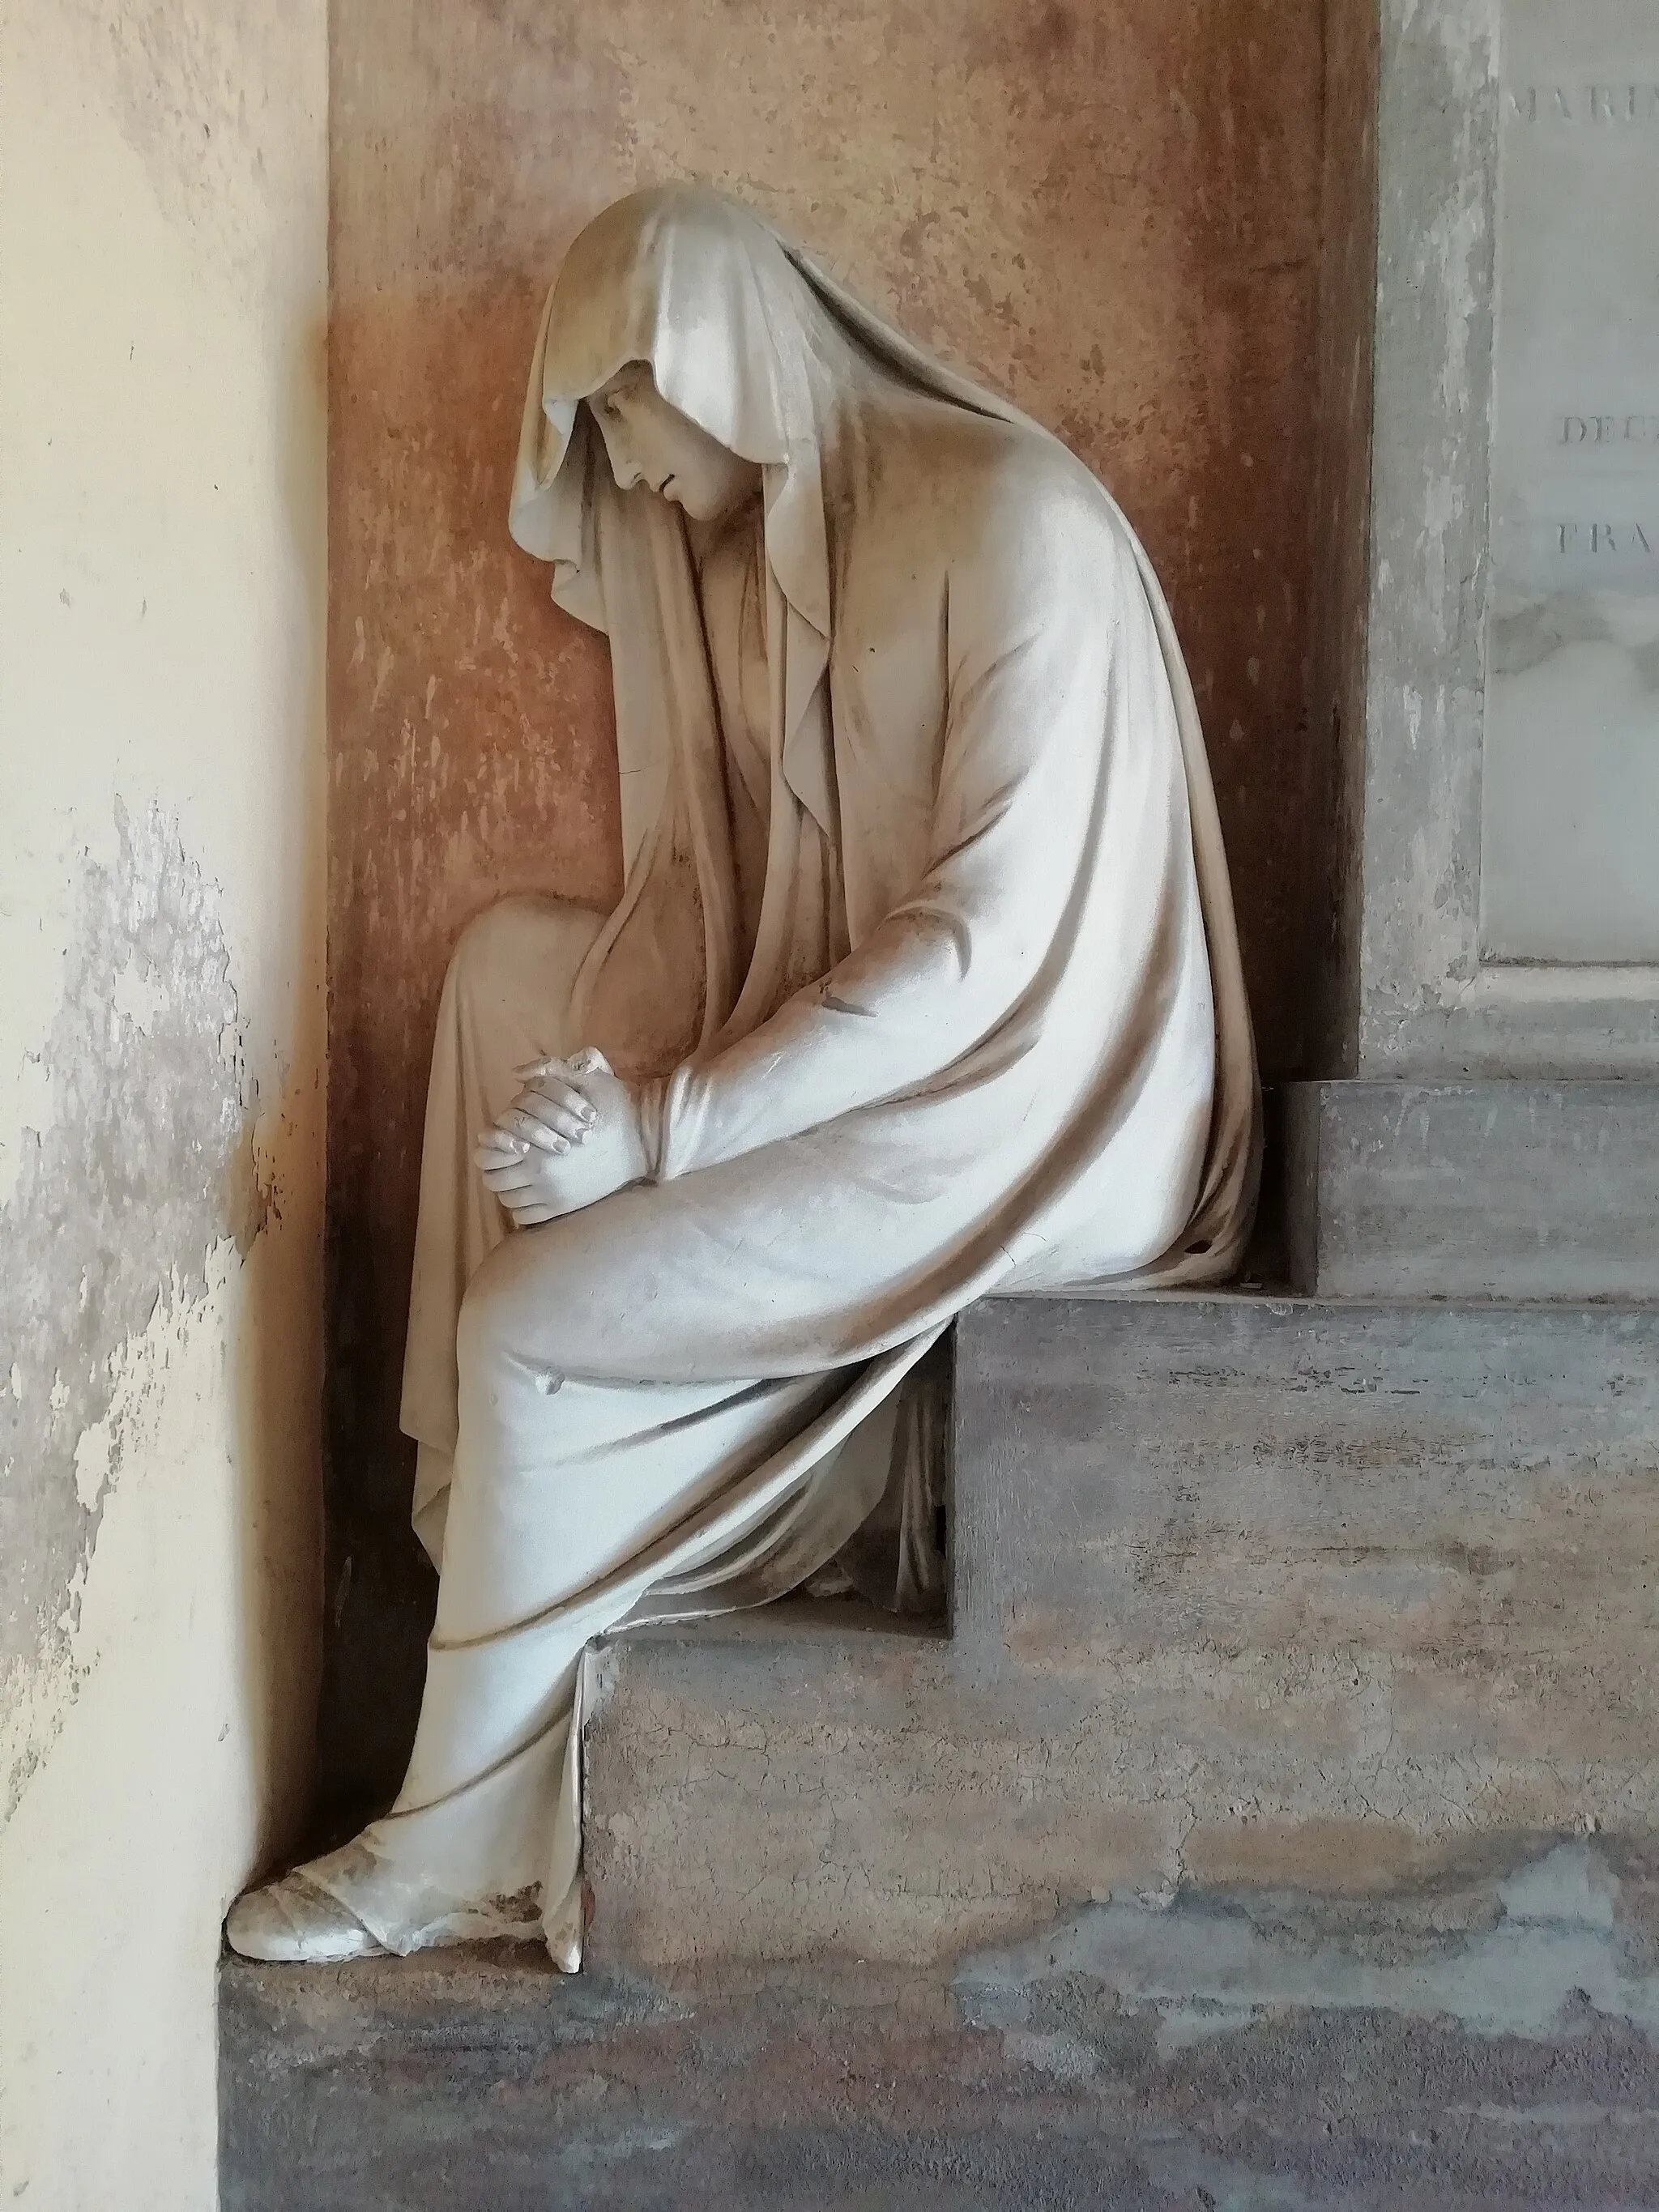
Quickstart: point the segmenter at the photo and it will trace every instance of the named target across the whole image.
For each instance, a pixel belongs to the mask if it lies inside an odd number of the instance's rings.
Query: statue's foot
[[[230,1948],[244,1957],[264,1961],[337,1963],[364,1957],[386,1955],[385,1948],[360,1920],[332,1895],[310,1881],[301,1868],[241,1897],[232,1908],[225,1927]]]
[[[228,1943],[238,1954],[259,1960],[333,1964],[370,1956],[405,1955],[434,1947],[493,1941],[544,1941],[556,1966],[568,1973],[580,1970],[585,1923],[585,1897],[580,1875],[572,1881],[556,1911],[544,1914],[540,1886],[471,1901],[457,1899],[384,1853],[374,1826],[352,1842],[246,1894],[234,1904],[225,1923]]]

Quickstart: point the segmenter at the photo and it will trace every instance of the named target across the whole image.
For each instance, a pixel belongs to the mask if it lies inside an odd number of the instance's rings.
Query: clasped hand
[[[514,1070],[525,1087],[492,1127],[478,1134],[474,1162],[517,1227],[535,1226],[588,1206],[647,1176],[649,1170],[636,1093],[613,1073],[602,1054],[591,1047],[567,1060],[544,1058]]]

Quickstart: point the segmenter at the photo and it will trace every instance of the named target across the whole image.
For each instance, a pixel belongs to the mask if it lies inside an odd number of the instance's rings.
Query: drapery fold
[[[635,195],[605,212],[577,239],[550,295],[533,356],[509,517],[518,543],[552,563],[555,599],[611,635],[629,886],[577,988],[586,1012],[661,848],[674,765],[710,757],[714,695],[691,633],[696,597],[691,552],[679,514],[647,491],[616,489],[582,401],[628,361],[644,361],[672,405],[763,470],[775,778],[767,913],[745,975],[729,961],[729,873],[698,857],[707,989],[699,1053],[665,1073],[660,1163],[671,1176],[798,1131],[778,1109],[744,1127],[741,1094],[758,1059],[799,1050],[805,1073],[821,1073],[825,1036],[789,971],[788,908],[803,872],[794,817],[805,816],[841,862],[848,951],[872,965],[866,940],[923,917],[931,889],[890,867],[859,882],[845,805],[848,763],[834,662],[848,659],[846,576],[883,506],[868,463],[884,434],[925,446],[945,414],[1013,434],[973,464],[1005,479],[948,547],[951,590],[982,601],[958,618],[982,647],[982,682],[1009,693],[1026,745],[992,743],[975,762],[963,729],[974,711],[972,670],[945,671],[951,741],[965,773],[934,780],[935,848],[910,853],[917,873],[957,860],[974,826],[943,819],[952,805],[966,811],[975,765],[992,787],[1023,765],[1029,802],[1043,803],[1028,773],[1046,733],[1120,765],[1127,713],[1142,717],[1138,738],[1172,738],[1183,788],[1170,794],[1174,867],[1194,882],[1212,1005],[1209,1125],[1193,1209],[1161,1252],[1129,1255],[1109,1223],[1091,1240],[1088,1168],[1046,1180],[1054,1196],[1016,1225],[1029,1285],[1106,1277],[1166,1284],[1222,1279],[1239,1264],[1261,1171],[1259,1085],[1230,884],[1200,722],[1169,611],[1144,550],[1113,501],[1059,442],[1012,406],[925,354],[750,213],[697,187],[667,187]],[[975,1043],[961,1018],[974,988],[945,972],[952,988],[933,992],[927,1042],[895,1049],[896,1087],[938,1078]],[[1030,849],[984,836],[984,914],[1021,908],[1042,887]],[[792,1110],[801,1129],[895,1094],[845,1080],[822,1110],[805,1097]],[[726,1094],[720,1137],[699,1139],[714,1089]],[[942,939],[962,933],[949,899],[933,901]],[[882,1054],[866,1034],[848,1056],[872,1072]],[[923,994],[940,971],[922,963],[906,979]]]

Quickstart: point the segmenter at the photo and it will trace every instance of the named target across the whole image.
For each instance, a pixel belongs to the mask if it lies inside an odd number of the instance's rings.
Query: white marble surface
[[[1492,586],[1483,808],[1482,948],[1492,957],[1570,963],[1659,960],[1659,6],[1655,0],[1504,0],[1502,162],[1492,477]]]
[[[402,1422],[418,1446],[415,1523],[441,1571],[420,1727],[399,1800],[354,1843],[240,1902],[228,1935],[248,1956],[330,1959],[522,1932],[536,1912],[561,1965],[579,1961],[581,1654],[597,1635],[782,1596],[835,1559],[884,1501],[931,1530],[927,1419],[908,1387],[955,1314],[983,1293],[1105,1279],[1165,1284],[1225,1279],[1243,1254],[1260,1173],[1260,1091],[1224,855],[1195,701],[1157,578],[1121,511],[1059,441],[910,344],[746,210],[698,187],[666,186],[618,202],[580,234],[553,287],[532,365],[509,526],[565,609],[609,635],[628,875],[607,917],[529,896],[498,901],[463,933],[441,1000],[423,1151]]]

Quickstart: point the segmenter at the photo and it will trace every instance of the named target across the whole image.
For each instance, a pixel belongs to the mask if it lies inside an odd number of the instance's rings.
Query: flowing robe
[[[398,1805],[331,1868],[325,1882],[391,1948],[529,1924],[538,1887],[555,1954],[577,1958],[580,1654],[593,1635],[622,1624],[754,1601],[792,1588],[845,1542],[881,1494],[893,1463],[896,1395],[957,1310],[985,1291],[1086,1281],[1212,1279],[1236,1263],[1253,1203],[1259,1147],[1255,1078],[1225,873],[1189,686],[1146,556],[1103,488],[1053,439],[907,352],[738,210],[683,191],[643,197],[555,292],[537,362],[514,529],[562,568],[566,600],[611,633],[631,862],[622,905],[606,920],[520,901],[471,932],[450,974],[434,1056],[404,1418],[423,1447],[416,1518],[441,1556],[439,1605],[416,1753]],[[654,1174],[576,1215],[504,1237],[465,1161],[471,1128],[511,1095],[509,1058],[594,1042],[646,1083]],[[648,491],[617,493],[569,392],[592,391],[624,358],[647,358],[666,397],[764,466],[764,516],[733,592],[719,559],[699,590],[681,518]],[[663,337],[662,301],[691,268],[704,295],[726,280],[759,289],[771,382],[733,428]],[[605,301],[614,324],[556,362],[561,295]],[[715,396],[737,372],[696,361]]]

